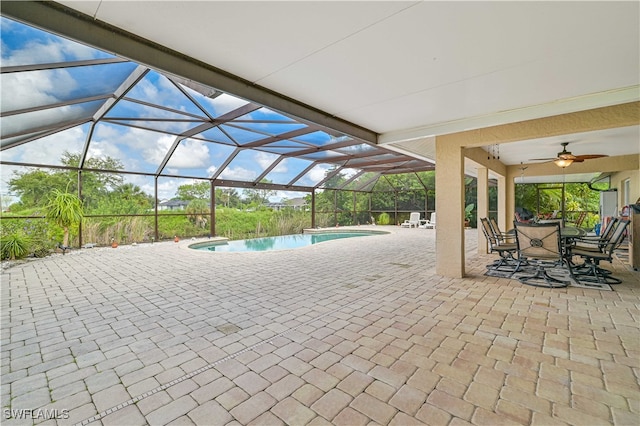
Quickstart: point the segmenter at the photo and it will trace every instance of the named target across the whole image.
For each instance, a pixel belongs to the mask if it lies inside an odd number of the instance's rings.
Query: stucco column
[[[488,254],[487,242],[482,229],[481,218],[487,218],[489,210],[488,191],[488,169],[484,167],[477,167],[477,216],[478,250],[479,254]]]
[[[498,214],[497,221],[501,230],[504,232],[513,228],[512,223],[508,219],[507,204],[507,200],[509,196],[507,192],[507,184],[506,186],[507,179],[503,176],[499,176],[497,179],[497,204]],[[515,196],[515,191],[510,195],[513,200]]]
[[[464,227],[464,159],[461,145],[454,143],[447,143],[447,137],[436,137],[436,202],[437,223],[436,228],[436,274],[456,278],[462,278],[465,272]]]
[[[513,224],[515,211],[515,183],[513,177],[509,174],[506,180],[506,188],[505,192],[506,196],[506,203],[505,208],[500,210],[504,211],[505,217],[505,228],[502,230],[506,231],[513,228]]]

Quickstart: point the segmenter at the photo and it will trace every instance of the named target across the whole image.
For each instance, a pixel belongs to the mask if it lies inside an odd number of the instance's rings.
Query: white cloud
[[[210,161],[208,144],[204,142],[191,139],[189,139],[182,142],[173,153],[167,165],[171,167],[188,169],[205,168],[209,165]],[[170,137],[171,141],[176,138]]]
[[[247,104],[248,102],[242,99],[237,98],[226,94],[223,94],[213,99],[209,98],[202,98],[201,101],[206,105],[205,108],[206,109],[214,112],[216,116],[222,115],[226,113],[234,110],[243,106]]]
[[[10,180],[14,175],[13,171],[25,171],[25,168],[16,166],[3,165],[0,169],[0,195],[5,196],[9,195],[10,193],[8,184]],[[12,202],[17,201],[17,198],[11,198]]]
[[[225,179],[245,181],[252,181],[256,179],[258,175],[255,170],[250,170],[240,167],[230,168],[228,167],[221,173],[220,178]]]
[[[360,171],[356,169],[345,168],[340,171],[340,173],[347,179],[348,179],[352,177]]]
[[[260,166],[261,170],[265,170],[267,168],[279,157],[277,154],[273,154],[261,151],[257,151],[254,157],[255,162]]]
[[[158,199],[161,200],[170,199],[175,197],[177,190],[178,186],[185,184],[182,180],[174,179],[168,179],[158,179]]]
[[[106,141],[95,140],[90,143],[87,158],[93,158],[104,159],[109,157],[122,160],[124,156],[122,152],[117,145]],[[125,163],[125,169],[129,169],[128,168]]]
[[[59,69],[46,72],[40,71],[3,74],[2,81],[2,90],[0,94],[2,103],[2,111],[8,111],[36,106],[53,104],[60,101],[60,95],[68,93],[76,88],[76,82],[67,71]]]
[[[320,166],[315,167],[309,172],[308,177],[313,183],[316,183],[321,181],[325,177],[327,172],[330,168],[330,166],[324,166],[318,165]]]
[[[272,173],[277,173],[284,174],[289,172],[289,168],[288,166],[290,159],[291,158],[286,158],[277,165],[272,171]]]
[[[9,55],[3,55],[3,66],[19,65],[37,63],[43,63],[62,62],[66,60],[65,54],[69,54],[74,58],[78,58],[78,54],[90,50],[82,45],[83,49],[73,47],[79,44],[74,42],[51,41],[44,43],[39,40],[34,40],[24,45],[23,49],[17,49],[9,52]],[[83,58],[87,58],[86,53]]]
[[[79,126],[63,132],[58,133],[27,143],[2,151],[1,157],[5,161],[11,161],[39,164],[60,165],[62,154],[66,151],[73,153],[80,153],[83,146],[86,136],[83,128]]]

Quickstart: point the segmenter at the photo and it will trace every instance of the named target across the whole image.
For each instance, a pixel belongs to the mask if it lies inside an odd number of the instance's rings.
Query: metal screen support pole
[[[353,216],[352,223],[352,224],[356,224],[359,225],[359,223],[357,220],[357,215],[356,196],[356,191],[352,191],[353,197],[353,207],[352,214],[353,212],[352,218]]]
[[[311,212],[311,227],[313,230],[316,226],[316,198],[315,189],[314,189],[311,194],[311,207],[312,211]]]
[[[158,178],[156,175],[154,178],[154,196],[155,200],[154,205],[154,230],[155,240],[159,242],[159,232],[158,219],[159,221],[158,214]]]
[[[398,191],[394,189],[394,223],[395,221],[398,225],[399,224],[398,215]]]
[[[216,236],[216,226],[215,222],[216,218],[215,213],[216,200],[215,193],[215,186],[211,180],[210,199],[210,236],[212,237]]]
[[[82,171],[78,170],[77,178],[78,184],[77,194],[80,200],[82,201]],[[82,220],[79,222],[78,229],[79,248],[81,248],[83,244],[81,243],[83,242],[82,235],[83,229],[82,224]]]
[[[338,192],[334,188],[333,193],[333,219],[336,224],[337,227],[338,225]]]

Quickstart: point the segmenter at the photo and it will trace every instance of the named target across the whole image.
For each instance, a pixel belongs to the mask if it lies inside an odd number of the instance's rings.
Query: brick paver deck
[[[429,424],[639,425],[640,412],[640,274],[617,262],[612,266],[624,282],[610,291],[578,288],[552,289],[533,288],[512,280],[484,276],[484,267],[494,256],[476,256],[476,231],[467,231],[467,278],[455,279],[434,275],[435,230],[391,228],[392,234],[340,240],[294,250],[257,253],[212,253],[189,250],[184,242],[84,250],[14,266],[2,272],[2,424],[89,424],[93,425],[232,424],[304,425]]]

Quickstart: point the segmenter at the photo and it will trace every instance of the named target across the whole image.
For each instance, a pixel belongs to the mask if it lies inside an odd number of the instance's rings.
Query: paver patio
[[[376,424],[485,425],[510,424],[561,425],[640,424],[640,274],[617,261],[613,266],[617,275],[625,280],[611,291],[578,288],[550,289],[534,288],[509,279],[483,276],[484,268],[495,256],[476,256],[476,230],[467,231],[467,278],[453,279],[435,275],[435,230],[390,227],[391,234],[339,240],[288,251],[255,253],[210,253],[187,249],[188,242],[87,249],[17,265],[2,272],[2,385],[3,424],[84,424],[97,425],[226,424],[355,425]],[[34,410],[26,416],[20,409]]]

